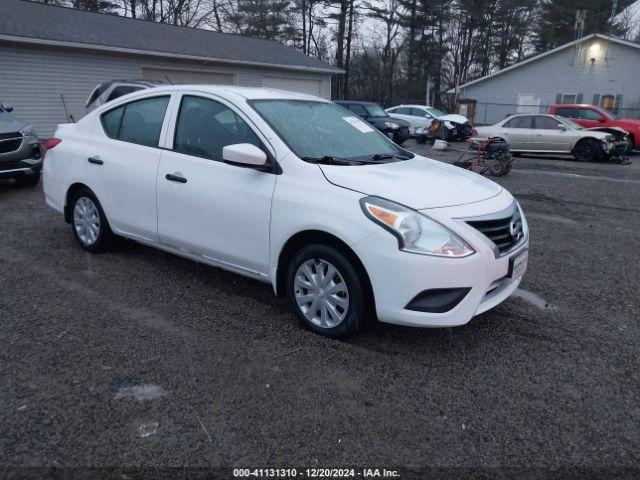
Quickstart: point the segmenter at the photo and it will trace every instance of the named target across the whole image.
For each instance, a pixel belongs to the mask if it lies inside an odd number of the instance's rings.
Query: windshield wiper
[[[413,157],[410,156],[402,155],[398,152],[399,153],[379,153],[375,154],[370,158],[373,160],[377,161],[382,160],[393,159],[397,158],[403,160],[407,160]]]
[[[340,165],[354,165],[358,163],[344,158],[327,155],[320,157],[300,157],[305,161],[312,163],[318,163]]]
[[[374,160],[378,160],[391,159],[395,157],[395,155],[390,153],[376,153],[378,154],[374,154],[371,158]]]

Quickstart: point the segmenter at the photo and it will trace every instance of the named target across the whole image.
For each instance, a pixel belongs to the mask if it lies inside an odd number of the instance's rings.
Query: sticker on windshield
[[[366,123],[358,118],[354,116],[349,116],[347,117],[343,117],[343,120],[350,124],[354,127],[360,131],[364,133],[369,133],[375,130]]]

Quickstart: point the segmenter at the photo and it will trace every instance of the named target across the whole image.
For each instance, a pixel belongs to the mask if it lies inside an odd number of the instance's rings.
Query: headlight
[[[392,122],[385,122],[385,127],[392,129],[398,129],[399,127],[400,126],[396,123]]]
[[[35,131],[31,125],[27,125],[20,130],[19,133],[26,137],[31,136],[36,136],[36,132]]]
[[[469,256],[475,252],[471,246],[449,229],[416,211],[390,201],[377,197],[364,197],[360,202],[365,215],[373,221],[377,223],[397,237],[400,249],[407,252],[428,255],[459,258]]]

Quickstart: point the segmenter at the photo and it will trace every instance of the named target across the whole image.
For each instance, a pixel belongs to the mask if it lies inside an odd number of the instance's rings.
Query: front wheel
[[[591,162],[596,160],[600,155],[602,150],[599,144],[595,140],[587,138],[588,139],[581,140],[574,148],[573,154],[576,160],[584,162]]]
[[[287,295],[300,321],[309,329],[317,333],[334,338],[346,338],[357,333],[363,325],[366,311],[364,282],[354,265],[346,256],[334,248],[326,245],[310,245],[299,250],[294,256],[289,266],[287,281]]]
[[[92,253],[101,253],[106,251],[110,248],[113,238],[113,234],[100,204],[94,194],[89,189],[82,189],[76,193],[71,203],[72,214],[71,217],[71,224],[74,235],[82,248]]]
[[[635,140],[633,135],[629,134],[628,143],[625,154],[626,153],[628,155],[632,155],[635,147]]]

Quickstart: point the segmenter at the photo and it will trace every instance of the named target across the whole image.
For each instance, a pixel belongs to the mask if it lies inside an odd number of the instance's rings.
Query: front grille
[[[23,139],[22,135],[18,132],[11,132],[9,133],[0,133],[0,154],[12,152],[19,149],[21,145]]]
[[[8,133],[0,133],[0,141],[9,139],[22,138],[22,134],[18,132],[10,132]]]
[[[20,167],[21,160],[17,160],[15,161],[8,161],[10,162],[4,161],[0,161],[0,172],[4,170],[10,170],[15,169]]]
[[[468,224],[476,229],[496,245],[500,253],[504,253],[508,251],[522,240],[524,236],[524,232],[523,223],[518,208],[514,208],[513,212],[511,215],[500,218],[481,220],[467,220]]]

